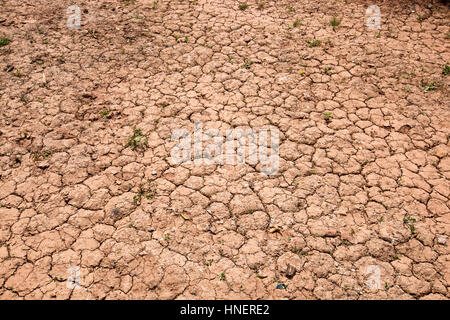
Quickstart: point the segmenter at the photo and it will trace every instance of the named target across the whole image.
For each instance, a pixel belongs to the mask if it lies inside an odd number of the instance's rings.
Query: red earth
[[[0,299],[450,299],[450,131],[449,78],[450,49],[449,8],[437,1],[376,1],[380,11],[380,29],[367,23],[370,1],[266,1],[196,0],[76,1],[80,15],[80,28],[74,28],[76,11],[66,11],[75,1],[1,0],[0,9]],[[279,168],[275,175],[263,175],[258,165],[171,163],[169,159],[176,142],[170,139],[175,129],[193,130],[194,122],[201,122],[204,129],[275,129],[279,131]]]

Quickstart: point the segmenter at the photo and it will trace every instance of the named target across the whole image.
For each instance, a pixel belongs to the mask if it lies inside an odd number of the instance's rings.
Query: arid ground
[[[449,7],[435,1],[335,1],[321,0],[287,1],[176,0],[85,1],[0,0],[0,299],[450,299],[450,112],[449,97],[450,49]],[[195,122],[201,122],[204,129],[279,129],[279,169],[274,175],[264,175],[259,164],[171,163],[172,134],[177,128],[193,132]],[[366,8],[376,3],[381,11],[380,29],[368,28]],[[80,8],[81,28],[68,28],[68,7],[75,4]]]

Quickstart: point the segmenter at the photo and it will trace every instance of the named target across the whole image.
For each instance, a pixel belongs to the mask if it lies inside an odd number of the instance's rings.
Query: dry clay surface
[[[0,1],[0,35],[12,41],[0,47],[0,299],[425,299],[450,299],[450,215],[449,80],[443,68],[450,62],[449,7],[434,1],[376,1],[381,10],[381,30],[369,30],[366,25],[368,1],[247,1],[248,8],[230,0],[119,1],[6,0]],[[276,129],[280,132],[279,169],[275,175],[264,175],[257,164],[172,164],[169,158],[176,141],[170,141],[173,130],[182,128],[192,132],[196,121],[222,132],[232,128]],[[81,8],[81,29],[69,30],[67,7],[75,3]],[[330,22],[334,16],[339,22],[333,28]]]

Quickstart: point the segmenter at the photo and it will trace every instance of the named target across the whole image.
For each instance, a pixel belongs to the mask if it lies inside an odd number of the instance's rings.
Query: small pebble
[[[444,236],[439,236],[437,240],[438,243],[444,245],[446,244],[447,240],[448,239]]]

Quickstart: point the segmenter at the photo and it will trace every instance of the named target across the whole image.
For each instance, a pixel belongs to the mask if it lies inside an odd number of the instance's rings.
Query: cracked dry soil
[[[366,11],[371,1],[317,0],[294,1],[248,0],[245,10],[241,2],[228,0],[118,1],[75,1],[81,10],[81,29],[67,29],[67,9],[74,1],[6,0],[0,1],[0,36],[11,40],[0,47],[0,299],[448,299],[450,295],[450,212],[449,81],[445,67],[449,62],[449,8],[437,1],[376,1],[381,10],[381,30],[368,30]],[[276,128],[280,131],[279,173],[267,176],[251,165],[172,165],[168,160],[175,141],[170,140],[173,130],[183,128],[192,131],[195,122],[224,131],[231,128]],[[78,286],[68,286],[73,268],[79,268]],[[137,128],[140,139],[134,146],[129,140]],[[334,16],[340,23],[333,28],[330,22]]]

